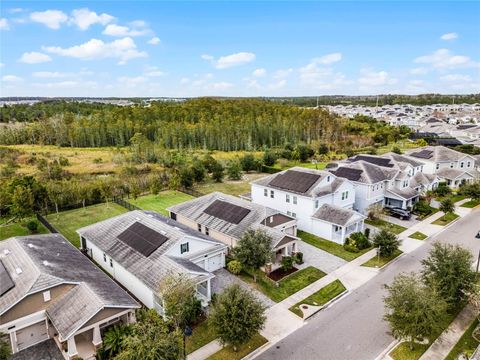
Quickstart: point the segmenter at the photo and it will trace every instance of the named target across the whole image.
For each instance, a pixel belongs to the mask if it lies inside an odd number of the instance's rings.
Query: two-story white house
[[[349,181],[326,171],[295,167],[251,182],[251,196],[253,202],[279,211],[297,219],[298,228],[329,240],[342,244],[351,233],[364,230],[364,216],[353,210],[356,195],[354,185]]]
[[[197,296],[205,307],[211,299],[212,291],[211,281],[215,276],[212,272],[225,266],[226,245],[204,234],[198,233],[184,225],[154,212],[137,210],[120,215],[77,230],[81,240],[81,246],[92,259],[128,290],[147,307],[156,309],[159,313],[163,314],[162,300],[159,294],[159,288],[162,281],[167,275],[185,274],[196,283]]]

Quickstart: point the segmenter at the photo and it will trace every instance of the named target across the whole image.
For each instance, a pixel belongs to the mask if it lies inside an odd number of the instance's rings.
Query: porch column
[[[67,352],[69,359],[73,359],[74,357],[78,355],[78,353],[76,347],[75,339],[73,335],[67,340],[67,344],[68,352]]]
[[[207,282],[207,298],[209,302],[211,299],[211,279],[208,279]]]
[[[102,342],[102,339],[99,325],[97,324],[93,329],[93,338],[92,342],[95,348],[96,349],[101,346]]]
[[[342,242],[343,242],[345,238],[346,229],[343,225],[341,228],[341,238]]]
[[[127,322],[130,324],[136,323],[136,320],[135,311],[132,311],[128,313]]]

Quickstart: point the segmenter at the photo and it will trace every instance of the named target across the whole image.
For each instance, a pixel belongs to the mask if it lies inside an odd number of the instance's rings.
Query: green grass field
[[[361,265],[362,266],[369,267],[373,267],[380,268],[384,266],[402,254],[402,251],[398,250],[397,250],[391,255],[393,256],[385,257],[381,257],[375,256],[370,259],[366,262]]]
[[[250,173],[244,173],[241,180],[235,181],[225,178],[223,182],[219,183],[212,180],[208,179],[203,183],[194,185],[194,190],[195,190],[202,194],[208,194],[217,191],[236,196],[251,192],[251,187],[250,182],[263,177],[267,176],[269,174],[252,172]]]
[[[186,342],[186,349],[187,355],[191,353],[212,341],[216,339],[215,333],[212,328],[208,326],[208,321],[204,320],[199,324],[193,327],[192,336],[187,337]]]
[[[388,230],[398,235],[407,229],[405,227],[395,224],[389,222],[381,219],[369,220],[371,219],[366,219],[365,222],[367,224],[384,229]]]
[[[340,280],[336,280],[322,288],[318,291],[288,309],[300,317],[303,317],[303,313],[299,305],[306,304],[316,306],[321,306],[325,304],[339,295],[343,293],[346,289],[342,282]]]
[[[480,205],[480,199],[475,199],[477,200],[471,200],[461,205],[461,207],[468,208],[473,208],[479,205]]]
[[[0,226],[0,240],[4,240],[16,236],[22,236],[31,235],[30,231],[26,228],[26,223],[31,220],[35,220],[33,218],[23,221],[14,223],[4,226]],[[38,221],[38,229],[36,234],[45,234],[49,231]]]
[[[76,247],[80,247],[80,241],[76,230],[80,228],[121,214],[127,212],[126,209],[115,203],[110,202],[108,206],[104,203],[86,207],[85,209],[81,208],[62,212],[58,214],[53,213],[46,216],[47,220]]]
[[[477,347],[480,343],[475,339],[473,338],[472,334],[475,329],[479,323],[478,319],[473,321],[473,322],[465,332],[451,351],[445,359],[446,360],[457,360],[461,354],[466,354],[469,359]]]
[[[432,224],[444,226],[448,224],[453,221],[459,217],[457,214],[453,213],[447,213],[438,219],[433,222],[432,223]]]
[[[253,351],[269,341],[259,334],[257,334],[249,341],[245,344],[238,347],[236,352],[232,350],[234,349],[229,346],[225,347],[221,350],[206,359],[209,360],[240,360]]]
[[[268,278],[264,273],[259,271],[257,277],[257,282],[254,282],[252,275],[244,270],[240,275],[241,278],[276,302],[279,302],[295,293],[326,275],[323,271],[311,266],[300,270],[284,278],[278,282],[278,288],[275,284],[275,282]]]
[[[427,235],[426,235],[422,233],[417,231],[418,232],[413,233],[407,237],[418,240],[423,240],[427,238]]]
[[[323,162],[313,163],[310,161],[306,162],[302,162],[291,160],[281,159],[276,162],[277,163],[271,167],[282,170],[285,170],[289,168],[297,166],[298,167],[302,167],[312,169],[316,169],[321,170],[325,169],[325,168],[328,163],[329,162]]]
[[[362,250],[357,253],[350,252],[345,250],[343,246],[334,242],[327,240],[306,232],[302,231],[298,231],[297,236],[307,243],[318,248],[330,253],[347,261],[351,261],[362,255],[370,250],[372,248],[369,248]]]
[[[168,212],[166,209],[171,206],[193,199],[194,197],[185,193],[171,190],[170,190],[160,192],[158,195],[147,195],[139,197],[135,200],[133,199],[129,199],[128,202],[141,208],[145,210],[149,210],[158,212],[164,215],[168,216]]]

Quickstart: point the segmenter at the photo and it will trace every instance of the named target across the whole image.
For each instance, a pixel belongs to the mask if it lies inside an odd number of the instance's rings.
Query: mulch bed
[[[287,276],[297,271],[298,271],[298,269],[294,267],[293,268],[287,271],[283,271],[283,269],[281,268],[279,268],[273,271],[269,274],[267,276],[271,279],[275,281],[278,281]]]

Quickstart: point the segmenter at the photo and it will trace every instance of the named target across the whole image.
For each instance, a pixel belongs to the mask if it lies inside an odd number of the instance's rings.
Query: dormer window
[[[186,253],[184,252],[189,252],[189,243],[187,242],[188,243],[184,243],[180,245],[180,250],[181,254]]]
[[[454,168],[454,163],[450,163],[450,168]]]
[[[274,198],[274,192],[272,189],[270,192],[270,198]]]
[[[268,191],[265,187],[264,192],[264,196],[267,197],[268,197]]]
[[[197,230],[200,232],[202,232],[202,225],[198,223],[197,226]]]
[[[290,203],[290,195],[288,194],[286,194],[286,202],[289,203]]]
[[[438,162],[436,165],[436,169],[437,171],[440,167],[440,165]]]
[[[208,237],[209,233],[209,228],[207,227],[205,227],[205,233]]]
[[[465,167],[464,166],[464,162],[461,162],[460,165],[461,168]]]
[[[327,176],[327,182],[330,182],[330,176]]]

